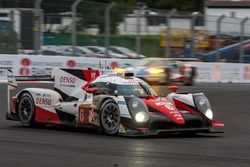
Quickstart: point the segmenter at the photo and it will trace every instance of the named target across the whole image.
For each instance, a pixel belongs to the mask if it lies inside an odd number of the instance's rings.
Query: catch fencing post
[[[193,12],[191,16],[191,22],[190,26],[191,32],[191,57],[195,57],[195,51],[196,53],[195,46],[195,22],[198,16],[200,16],[202,15],[198,12]]]
[[[34,32],[34,41],[33,45],[34,53],[37,54],[38,54],[39,51],[41,47],[41,42],[40,37],[41,33],[40,35],[41,29],[40,20],[39,16],[40,18],[40,8],[42,0],[35,0],[34,5],[34,14],[35,22],[33,30]]]
[[[72,4],[71,8],[72,18],[72,23],[71,27],[72,31],[71,38],[71,42],[73,51],[73,55],[75,54],[76,42],[76,17],[77,7],[80,2],[84,0],[77,0]]]
[[[247,17],[243,19],[240,24],[240,52],[239,59],[239,63],[243,63],[244,53],[243,45],[244,43],[245,27],[245,23],[249,20],[249,17]]]
[[[115,2],[111,2],[113,3],[109,4],[105,10],[105,54],[107,57],[111,57],[109,55],[108,47],[109,49],[110,34],[110,13],[111,9],[117,4]]]
[[[170,39],[171,31],[171,17],[175,14],[177,10],[175,9],[174,9],[170,11],[168,15],[167,13],[166,20],[166,41],[165,52],[165,56],[166,58],[170,56],[170,45],[171,37]]]
[[[217,52],[216,57],[216,61],[219,61],[220,59],[220,53],[219,49],[221,48],[221,43],[219,39],[220,39],[221,24],[222,20],[226,17],[225,15],[221,15],[216,21],[217,25],[216,36],[216,48]]]
[[[140,35],[141,27],[140,29],[141,23],[140,25],[141,21],[140,20],[142,12],[143,7],[145,7],[144,4],[145,3],[139,2],[137,4],[137,22],[136,26],[137,24],[136,39],[136,49],[137,57],[139,57],[141,50],[141,42]]]

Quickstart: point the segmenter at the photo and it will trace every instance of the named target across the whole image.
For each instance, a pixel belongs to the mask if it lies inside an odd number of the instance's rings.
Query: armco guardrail
[[[100,62],[109,66],[115,67],[123,63],[129,63],[133,64],[142,60],[132,59],[109,59],[91,58],[77,57],[55,56],[50,56],[28,55],[14,55],[0,54],[0,70],[6,68],[12,70],[15,76],[43,76],[50,75],[51,71],[54,67],[63,68],[75,68],[75,69],[92,67],[93,68],[98,68]],[[216,63],[194,62],[187,62],[196,66],[198,75],[196,79],[196,83],[250,83],[250,64],[226,63]]]

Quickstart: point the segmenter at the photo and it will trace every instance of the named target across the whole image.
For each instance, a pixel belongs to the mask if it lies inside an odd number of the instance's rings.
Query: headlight
[[[127,70],[124,68],[114,68],[114,71],[117,72],[125,72]]]
[[[144,113],[146,112],[140,111],[142,112],[138,112],[135,114],[135,118],[136,122],[140,123],[145,122],[147,122],[149,118],[148,114]]]
[[[151,68],[147,71],[151,74],[154,75],[155,74],[159,74],[164,72],[164,69],[160,68]]]
[[[213,119],[213,112],[212,112],[210,104],[207,98],[202,94],[198,94],[200,95],[194,95],[194,100],[197,107],[199,111],[203,113],[208,119]]]
[[[138,123],[144,123],[148,121],[149,119],[149,114],[148,109],[144,102],[140,99],[136,97],[129,99],[128,106],[130,111],[133,116],[134,120]]]
[[[207,109],[205,113],[206,117],[211,120],[213,119],[213,113],[211,109]]]

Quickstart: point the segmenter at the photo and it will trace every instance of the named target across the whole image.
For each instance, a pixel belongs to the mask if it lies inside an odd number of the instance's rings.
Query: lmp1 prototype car
[[[133,76],[133,73],[108,73],[101,75],[98,70],[55,69],[52,74],[54,77],[54,89],[30,88],[23,89],[12,98],[12,110],[6,114],[6,119],[20,121],[23,126],[31,126],[37,124],[44,124],[67,125],[79,127],[93,127],[101,130],[107,134],[112,135],[122,134],[130,136],[155,135],[165,132],[179,132],[202,133],[207,133],[216,132],[215,127],[224,127],[224,124],[213,119],[213,112],[206,96],[202,93],[176,93],[177,87],[172,85],[169,89],[173,92],[164,97],[158,97],[152,88],[144,81]]]

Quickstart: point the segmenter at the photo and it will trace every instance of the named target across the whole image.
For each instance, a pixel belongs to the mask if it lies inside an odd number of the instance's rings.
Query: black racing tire
[[[30,127],[34,125],[35,123],[35,106],[33,98],[30,93],[26,92],[20,96],[20,97],[18,101],[17,112],[18,118],[21,123],[22,126]]]
[[[100,124],[104,132],[109,135],[117,135],[119,131],[121,117],[120,119],[120,112],[119,108],[115,102],[113,100],[109,99],[103,102],[99,115],[100,117]]]

